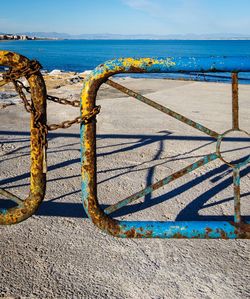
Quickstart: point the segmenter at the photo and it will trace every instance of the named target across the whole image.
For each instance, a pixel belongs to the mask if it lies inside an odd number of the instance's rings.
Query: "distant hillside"
[[[228,33],[226,34],[222,33],[210,34],[182,34],[184,35],[178,34],[161,35],[143,34],[127,35],[117,34],[107,34],[109,33],[101,34],[84,34],[74,35],[65,33],[51,32],[21,32],[15,34],[22,35],[27,35],[31,37],[45,38],[68,39],[85,39],[89,40],[96,39],[104,39],[102,40],[111,39],[119,40],[124,39],[142,39],[165,40],[214,40],[212,39],[218,40],[222,39],[223,40],[228,39],[232,40],[233,39],[240,39],[238,40],[250,39],[250,34],[248,35]]]

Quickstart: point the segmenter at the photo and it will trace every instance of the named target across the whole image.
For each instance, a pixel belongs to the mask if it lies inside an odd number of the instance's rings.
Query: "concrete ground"
[[[50,132],[49,137],[47,187],[46,197],[36,215],[19,224],[0,228],[0,298],[59,298],[112,298],[151,299],[170,298],[243,299],[250,298],[249,277],[250,270],[249,255],[249,240],[120,239],[110,236],[96,228],[85,215],[81,202],[79,126],[74,126],[69,129]],[[103,207],[107,206],[184,167],[215,151],[215,141],[208,136],[104,85],[98,96],[98,103],[102,106],[97,125],[97,144],[98,198]],[[220,160],[216,160],[120,210],[116,215],[117,219],[133,220],[232,220],[233,205],[232,170]],[[231,128],[231,86],[226,84],[126,78],[118,80],[123,84],[220,133]],[[0,110],[0,144],[1,186],[23,198],[29,193],[29,116],[19,104]],[[73,118],[79,113],[77,108],[70,108],[52,103],[48,103],[48,123]],[[240,106],[241,128],[249,131],[250,86],[240,86]],[[235,154],[242,156],[249,154],[249,142],[234,135],[236,142],[223,144],[224,158],[229,159]],[[249,165],[241,171],[242,214],[249,218],[250,212],[249,203],[250,169]],[[64,85],[52,90],[56,95],[77,97],[80,92],[81,82],[71,86]]]

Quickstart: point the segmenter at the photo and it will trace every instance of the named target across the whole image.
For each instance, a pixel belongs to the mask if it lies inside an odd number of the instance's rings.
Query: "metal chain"
[[[12,80],[12,82],[14,85],[16,91],[19,95],[21,99],[22,100],[26,111],[30,113],[31,112],[35,113],[34,112],[34,107],[32,107],[30,103],[28,101],[23,91],[23,88],[27,91],[28,88],[30,93],[30,89],[29,87],[25,87],[21,81],[16,80]]]
[[[66,129],[70,127],[74,124],[84,123],[85,124],[89,123],[96,115],[100,113],[101,106],[95,106],[91,112],[84,116],[79,116],[72,120],[66,120],[59,124],[55,124],[47,125],[46,127],[47,131],[51,131],[56,130],[60,128],[62,129]],[[24,104],[26,111],[30,113],[31,111],[35,116],[37,113],[32,105],[31,106],[26,97],[23,91],[24,88],[29,94],[30,92],[30,87],[26,87],[21,81],[17,80],[13,80],[13,85],[14,83],[15,88],[22,100]],[[72,102],[65,99],[61,99],[57,97],[49,96],[47,96],[47,99],[52,100],[55,102],[66,105],[69,104],[75,107],[79,107],[80,105],[80,101],[75,101]],[[70,103],[75,103],[73,104]],[[36,116],[35,119],[37,118]]]
[[[30,103],[26,97],[24,90],[28,93],[31,93],[31,89],[23,84],[24,83],[17,79],[21,77],[30,75],[40,70],[41,65],[36,61],[31,61],[28,65],[22,68],[15,70],[12,69],[8,72],[2,75],[4,83],[12,82],[14,85],[16,91],[19,95],[24,105],[26,111],[34,114],[35,122],[37,122],[38,126],[41,130],[46,132],[56,130],[60,128],[65,129],[70,127],[74,124],[84,123],[85,124],[89,123],[92,119],[96,117],[96,115],[100,113],[101,106],[95,106],[89,113],[84,116],[79,116],[72,120],[66,120],[59,124],[54,124],[43,126],[41,126],[38,120],[40,115],[41,114],[37,111],[35,109],[32,102]],[[80,107],[80,101],[76,100],[70,101],[66,99],[62,99],[55,96],[47,95],[47,99],[54,102],[65,105],[70,105],[74,107]]]
[[[66,105],[70,105],[74,107],[80,107],[80,101],[78,100],[71,101],[64,98],[60,98],[55,96],[49,95],[47,95],[47,100],[48,100],[61,104]],[[26,90],[26,92],[31,93],[30,88],[31,87],[27,87],[23,84],[24,83],[18,80],[15,81],[22,87],[22,88]]]
[[[73,120],[68,120],[63,122],[59,124],[55,124],[47,125],[48,130],[51,131],[59,129],[59,128],[66,129],[70,127],[74,124],[80,124],[78,123],[88,124],[96,115],[100,113],[101,106],[95,106],[90,113],[86,114],[85,116],[81,116],[77,117]]]
[[[80,101],[78,100],[69,101],[69,100],[63,98],[59,98],[55,96],[47,95],[47,99],[54,102],[65,105],[70,105],[74,107],[80,107]]]
[[[34,60],[30,60],[26,65],[20,68],[14,69],[12,68],[8,71],[2,75],[4,81],[7,82],[8,82],[19,79],[21,77],[26,76],[24,77],[29,76],[39,71],[41,67],[41,65],[38,61]]]
[[[55,124],[47,125],[46,128],[49,131],[56,130],[60,128],[65,129],[70,127],[74,124],[84,123],[85,124],[89,123],[96,115],[100,113],[101,106],[95,106],[91,112],[84,116],[79,116],[72,120],[66,120],[59,124]],[[23,91],[23,89],[30,93],[30,87],[26,87],[22,82],[17,80],[12,80],[13,83],[17,92],[22,100],[26,111],[30,113],[32,112],[35,116],[35,120],[39,118],[39,115],[32,105],[30,104],[25,95]],[[55,102],[60,103],[65,105],[69,104],[67,103],[68,101],[71,105],[71,101],[69,101],[65,99],[60,99],[56,97],[49,96],[49,97],[56,98]],[[80,101],[74,101],[75,103],[71,106],[77,107],[79,107],[80,103]]]

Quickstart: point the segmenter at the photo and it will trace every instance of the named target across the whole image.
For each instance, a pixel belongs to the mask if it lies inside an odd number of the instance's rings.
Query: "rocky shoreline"
[[[81,88],[83,80],[90,71],[86,71],[81,73],[73,72],[66,72],[56,69],[50,72],[46,71],[42,71],[43,76],[46,84],[47,92],[49,93],[53,93],[53,95],[61,96],[63,92],[63,97],[71,99],[72,98],[79,98]],[[22,103],[22,101],[17,93],[14,88],[13,84],[10,83],[0,88],[0,109],[6,108],[7,106],[16,105]],[[26,86],[28,86],[28,81],[22,78],[20,81]]]

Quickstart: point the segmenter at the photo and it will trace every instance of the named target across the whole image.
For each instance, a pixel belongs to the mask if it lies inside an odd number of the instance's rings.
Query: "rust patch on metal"
[[[176,232],[173,236],[173,238],[178,239],[187,239],[187,237],[183,235],[179,232],[177,234]]]
[[[205,236],[207,238],[209,238],[209,235],[212,231],[212,229],[208,227],[204,230],[206,231]]]
[[[226,232],[222,230],[220,230],[220,234],[222,239],[229,239],[229,238]]]
[[[137,234],[135,230],[136,229],[132,229],[130,230],[125,232],[125,235],[129,238],[134,238]]]
[[[249,224],[242,222],[238,223],[234,222],[230,222],[230,224],[234,226],[236,229],[236,231],[237,233],[240,238],[244,238],[249,239],[250,237],[250,224]]]

